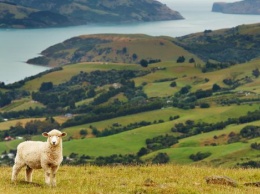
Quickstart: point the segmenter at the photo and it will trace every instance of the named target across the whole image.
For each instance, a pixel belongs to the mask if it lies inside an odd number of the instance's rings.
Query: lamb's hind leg
[[[12,170],[12,178],[11,179],[13,182],[17,180],[18,173],[19,173],[21,169],[25,166],[25,164],[20,162],[15,162],[15,163]]]
[[[32,182],[32,175],[33,169],[28,166],[26,168],[26,173],[25,180],[28,182]]]

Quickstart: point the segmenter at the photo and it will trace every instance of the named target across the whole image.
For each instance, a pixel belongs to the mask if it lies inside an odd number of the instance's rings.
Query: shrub
[[[209,152],[204,152],[206,153],[199,152],[195,154],[192,154],[188,157],[194,161],[197,161],[202,160],[210,156],[212,154]]]
[[[213,84],[212,89],[213,92],[216,92],[222,89],[221,88],[218,84]]]
[[[140,65],[143,67],[147,67],[148,65],[148,61],[144,59],[143,58],[140,62]]]
[[[173,82],[171,82],[170,86],[172,87],[176,87],[177,85],[175,81]]]
[[[256,126],[249,125],[247,126],[246,126],[240,131],[240,135],[245,138],[255,138],[260,136],[260,127]]]
[[[200,106],[200,108],[209,108],[210,106],[210,104],[206,103],[201,103]]]
[[[238,165],[244,168],[260,168],[260,162],[258,161],[250,161],[246,162]]]
[[[163,164],[168,163],[170,159],[168,155],[165,153],[158,153],[152,161],[153,164]]]
[[[257,142],[253,143],[252,142],[251,147],[253,149],[260,150],[260,143],[255,143]]]
[[[185,62],[185,57],[183,56],[179,56],[177,60],[177,63],[181,63]]]
[[[137,156],[140,157],[149,153],[149,150],[147,148],[143,147],[138,151]]]

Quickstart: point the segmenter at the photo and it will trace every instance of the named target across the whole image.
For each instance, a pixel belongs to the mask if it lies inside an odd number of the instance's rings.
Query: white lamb
[[[26,141],[19,144],[17,148],[17,154],[15,159],[15,163],[13,167],[12,176],[12,181],[16,181],[18,174],[23,167],[26,166],[26,173],[25,180],[32,183],[32,175],[33,169],[39,169],[43,168],[45,172],[45,183],[51,186],[56,186],[56,173],[63,159],[62,150],[62,137],[68,135],[64,132],[60,132],[59,130],[54,129],[49,132],[42,133],[43,137],[47,137],[47,142],[33,141]]]

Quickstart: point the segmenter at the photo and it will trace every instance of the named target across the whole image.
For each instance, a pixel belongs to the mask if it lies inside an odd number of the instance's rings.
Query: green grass
[[[103,63],[81,63],[77,64],[63,66],[63,71],[58,71],[52,72],[43,76],[32,80],[26,83],[22,88],[26,90],[33,91],[38,90],[40,87],[42,82],[46,82],[46,80],[53,83],[55,85],[57,85],[70,80],[72,76],[79,74],[81,71],[86,72],[90,72],[96,70],[102,70],[106,71],[111,69],[124,70],[122,69],[138,70],[142,69],[140,65],[130,64],[123,64]]]
[[[231,125],[223,130],[214,131],[193,136],[179,140],[179,143],[175,145],[171,148],[166,149],[155,152],[148,155],[143,158],[144,160],[148,160],[152,158],[159,152],[163,152],[167,153],[170,157],[172,163],[181,164],[193,164],[194,162],[188,158],[189,156],[198,152],[209,152],[213,154],[199,163],[198,161],[197,164],[203,164],[230,167],[234,166],[238,162],[245,162],[251,160],[258,160],[259,156],[259,152],[250,148],[250,145],[255,142],[260,143],[260,138],[256,138],[249,140],[245,142],[241,142],[229,144],[227,143],[227,139],[228,135],[232,132],[239,133],[241,129],[247,125],[253,125],[258,126],[260,125],[260,121],[256,121],[249,124],[250,123],[239,125]],[[209,142],[218,144],[216,146],[204,145]],[[225,142],[218,140],[222,138],[225,137]],[[214,135],[218,137],[218,139],[214,139]]]
[[[130,40],[134,41],[126,47],[130,55],[134,52],[140,53],[139,57],[145,57],[152,54],[154,58],[161,58],[162,62],[149,65],[146,69],[136,64],[110,63],[82,63],[63,66],[63,71],[56,71],[27,82],[22,88],[31,92],[38,90],[43,82],[49,81],[56,85],[69,80],[73,76],[82,72],[88,72],[96,70],[106,71],[112,69],[123,70],[127,69],[132,70],[151,70],[156,67],[160,69],[142,77],[134,78],[135,85],[139,86],[146,83],[143,87],[146,94],[150,97],[171,97],[184,86],[188,85],[192,86],[192,93],[200,89],[204,90],[209,89],[216,83],[222,87],[229,87],[223,84],[223,79],[235,77],[239,79],[250,77],[252,82],[239,86],[232,93],[213,96],[199,101],[203,102],[208,102],[212,105],[207,109],[202,109],[198,108],[190,110],[183,110],[175,108],[168,108],[131,115],[116,118],[62,129],[69,133],[64,142],[64,154],[68,156],[71,152],[93,156],[105,156],[113,154],[123,154],[136,153],[140,148],[145,146],[145,139],[168,133],[172,134],[171,129],[176,123],[192,120],[198,122],[215,123],[221,121],[225,121],[229,118],[237,118],[259,108],[259,104],[248,104],[224,106],[219,106],[215,103],[216,99],[226,98],[229,99],[240,97],[241,98],[252,98],[256,99],[260,91],[260,79],[252,77],[252,70],[259,67],[260,59],[256,59],[243,64],[233,66],[229,68],[207,73],[202,73],[200,68],[195,68],[194,64],[189,64],[188,59],[193,56],[185,50],[181,49],[175,45],[170,45],[171,39],[159,37],[156,38],[143,35],[101,35],[106,36],[114,37],[115,41],[112,46],[119,49],[124,47],[126,42]],[[235,158],[239,159],[242,155],[246,155],[250,158],[256,159],[256,153],[248,148],[252,140],[247,143],[241,143],[226,145],[229,132],[239,132],[244,125],[230,125],[224,130],[201,134],[196,136],[183,139],[176,145],[172,148],[161,150],[166,152],[170,155],[172,163],[184,163],[188,164],[193,163],[187,156],[194,152],[201,151],[209,151],[213,153],[210,157],[202,162],[216,165],[223,163],[224,166],[234,164]],[[94,138],[91,133],[90,124],[101,131],[112,126],[115,122],[125,126],[131,123],[143,121],[149,121],[153,123],[159,120],[164,120],[164,123],[159,123],[125,132],[111,136],[100,138]],[[28,109],[30,107],[34,107],[29,99],[22,99],[12,103],[11,105],[0,109],[2,111],[8,111]],[[12,120],[0,123],[0,130],[6,130],[20,121],[24,124],[28,119],[22,120]],[[10,149],[15,149],[18,141],[12,142],[0,142],[0,152]],[[176,78],[177,87],[172,88],[170,85],[171,81],[155,82],[167,78]],[[186,63],[176,63],[176,56],[185,54]],[[85,129],[89,132],[86,138],[82,140],[79,133],[81,129]],[[83,100],[75,103],[77,106],[90,103],[93,99]],[[126,97],[120,94],[108,101],[111,102],[116,98],[126,102]],[[249,96],[241,96],[238,91],[249,91],[253,94]],[[181,116],[178,120],[169,121],[170,116],[175,116],[177,115]],[[137,41],[141,39],[147,43],[147,49],[142,48],[142,42]],[[45,140],[42,136],[35,136],[32,140]],[[63,123],[66,119],[60,116],[58,122]],[[163,49],[156,53],[151,47]],[[218,146],[205,146],[215,142]],[[157,153],[152,153],[146,157],[150,158]],[[195,62],[203,64],[197,57]],[[260,122],[252,122],[257,126]],[[67,141],[70,137],[74,138],[71,141]],[[218,139],[212,138],[216,135]],[[102,88],[110,87],[107,85]],[[226,153],[222,151],[227,149]]]
[[[146,121],[152,121],[161,119],[165,121],[164,123],[155,124],[148,126],[139,128],[114,135],[100,138],[89,138],[64,142],[64,151],[65,155],[69,155],[71,152],[93,156],[120,154],[136,153],[141,147],[145,146],[145,140],[162,134],[171,133],[171,129],[175,123],[184,122],[189,119],[204,122],[217,122],[227,118],[237,117],[240,115],[244,115],[250,110],[254,110],[258,108],[257,106],[253,107],[248,105],[241,105],[241,107],[237,106],[219,107],[208,109],[197,109],[185,111],[183,110],[178,113],[178,109],[171,108],[128,116],[118,118],[85,125],[78,126],[65,129],[69,136],[73,136],[73,134],[77,137],[80,129],[88,129],[90,133],[89,126],[91,125],[102,131],[107,126],[112,126],[113,123],[118,123],[124,126],[130,123],[142,121],[144,117]],[[207,133],[200,135],[187,138],[180,140],[180,144],[185,144],[180,147],[198,146],[204,138],[207,140],[212,138],[216,134],[226,133],[223,131],[215,131],[213,132]],[[169,116],[174,116],[180,114],[179,120],[169,121]],[[227,129],[229,133],[235,129]],[[241,125],[240,129],[246,125]],[[197,140],[201,138],[202,140]]]
[[[42,108],[45,106],[40,103],[34,101],[28,98],[22,98],[24,99],[17,100],[12,102],[11,104],[6,106],[1,109],[2,112],[15,111],[28,110],[30,108],[35,109],[33,108],[39,107],[37,108]]]
[[[0,151],[1,149],[0,153],[3,153],[5,151],[9,151],[11,149],[16,149],[17,145],[21,142],[23,141],[21,140],[13,140],[11,141],[1,141],[0,144]]]
[[[141,147],[145,146],[145,140],[162,134],[171,133],[171,129],[175,123],[184,122],[189,119],[190,120],[205,122],[213,122],[213,123],[230,118],[235,118],[246,114],[248,111],[258,109],[258,106],[243,105],[239,106],[213,107],[210,109],[204,109],[182,110],[171,108],[164,109],[137,114],[121,117],[104,121],[77,126],[64,129],[68,134],[67,139],[71,136],[75,138],[79,138],[79,131],[82,129],[87,129],[91,133],[89,126],[91,125],[95,127],[99,130],[103,130],[103,129],[113,125],[113,123],[118,123],[125,126],[131,123],[139,122],[144,120],[152,122],[160,120],[164,120],[164,123],[159,123],[144,127],[139,128],[114,135],[100,138],[88,138],[68,141],[64,140],[64,154],[68,155],[73,152],[81,155],[83,154],[93,156],[99,156],[115,154],[121,154],[136,153]],[[204,145],[206,141],[211,141],[214,135],[221,135],[225,131],[215,131],[213,132],[207,133],[187,138],[180,140],[180,147],[192,147],[200,145]],[[231,126],[226,129],[228,134],[233,130],[239,130],[238,126]],[[169,116],[175,116],[180,115],[179,119],[173,121],[169,121]],[[44,140],[44,138],[33,137],[34,140]],[[0,152],[4,151],[6,147],[0,146]],[[15,144],[9,148],[15,149],[16,144]]]

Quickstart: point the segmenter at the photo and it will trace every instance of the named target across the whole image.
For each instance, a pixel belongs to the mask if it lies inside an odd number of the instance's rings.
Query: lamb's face
[[[48,138],[47,141],[48,142],[53,146],[55,146],[59,145],[62,140],[62,136],[63,137],[67,135],[65,132],[61,132],[55,129],[51,131],[47,133],[48,132],[44,132],[42,135]]]

